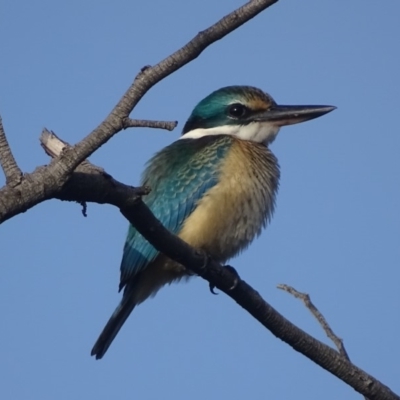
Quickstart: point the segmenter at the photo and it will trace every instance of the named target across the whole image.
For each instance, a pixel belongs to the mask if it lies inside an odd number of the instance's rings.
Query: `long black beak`
[[[336,109],[336,106],[319,106],[315,105],[299,106],[295,106],[277,105],[266,111],[265,111],[256,116],[255,120],[262,121],[266,121],[275,122],[277,126],[282,126],[294,124],[299,123],[320,117]]]

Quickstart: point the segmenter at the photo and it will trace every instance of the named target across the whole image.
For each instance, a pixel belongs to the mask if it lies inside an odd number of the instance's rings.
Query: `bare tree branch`
[[[105,172],[103,168],[96,166],[85,160],[77,167],[64,187],[57,193],[56,198],[68,201],[74,201],[78,203],[95,202],[101,204],[110,204],[119,207],[126,202],[126,199],[133,201],[139,200],[141,196],[149,193],[149,188],[145,187],[134,187],[121,183]],[[56,157],[65,149],[71,147],[68,143],[62,140],[53,132],[44,129],[40,138],[40,142],[46,153],[52,157]]]
[[[114,135],[123,129],[133,126],[154,126],[158,122],[130,120],[129,115],[149,89],[161,80],[200,55],[204,49],[246,22],[278,0],[252,0],[228,15],[212,26],[196,35],[193,39],[180,49],[156,65],[143,68],[121,99],[104,121],[93,132],[73,147],[61,141],[51,132],[45,131],[42,135],[42,144],[50,155],[54,157],[49,165],[37,168],[33,173],[23,175],[17,185],[8,184],[0,190],[0,223],[50,198],[73,201],[83,204],[87,202],[107,203],[117,206],[121,212],[138,230],[142,235],[160,251],[207,280],[212,285],[225,292],[275,335],[328,371],[352,386],[356,390],[371,399],[390,400],[400,398],[383,384],[354,365],[333,349],[318,341],[288,321],[261,298],[258,293],[229,269],[221,266],[201,251],[193,248],[171,233],[159,222],[141,200],[141,196],[148,193],[149,188],[135,188],[124,184],[115,180],[101,168],[93,165],[86,160],[89,156]],[[168,129],[168,123],[159,122],[157,127]],[[2,140],[0,148],[6,147]]]
[[[74,169],[102,145],[118,132],[130,125],[129,115],[134,108],[149,89],[161,80],[199,56],[203,50],[216,41],[222,38],[279,0],[252,0],[235,10],[207,29],[199,33],[183,47],[156,65],[144,67],[136,77],[131,85],[114,108],[103,122],[83,140],[74,146],[67,148],[47,166],[36,169],[33,173],[24,174],[19,185],[14,188],[8,185],[0,189],[0,224],[10,218],[31,208],[39,203],[51,198],[59,198],[61,190],[71,176]]]
[[[75,146],[61,155],[58,162],[62,179],[66,176],[80,163],[123,128],[123,122],[129,115],[137,104],[150,88],[169,75],[196,58],[211,44],[222,38],[279,0],[252,0],[232,12],[207,29],[198,33],[194,38],[181,48],[154,66],[147,66],[142,69],[122,98],[103,122],[85,138]]]
[[[168,231],[141,200],[141,195],[148,193],[148,188],[132,188],[116,181],[101,169],[85,161],[76,170],[57,198],[64,200],[104,202],[118,206],[120,211],[155,248],[200,276],[225,293],[234,300],[276,336],[307,357],[340,379],[371,400],[400,400],[398,396],[375,378],[353,364],[345,357],[335,350],[314,338],[293,324],[285,318],[262,298],[259,293],[255,290],[230,269],[222,266],[208,257],[202,250],[193,248],[179,238]],[[51,148],[61,148],[66,145],[62,142],[51,144]],[[59,140],[55,135],[51,134],[50,142]]]
[[[179,121],[160,121],[142,120],[132,119],[128,118],[123,121],[123,125],[124,129],[129,128],[142,127],[159,129],[163,129],[171,131],[177,126],[178,122]]]
[[[2,121],[0,116],[0,163],[5,175],[6,179],[6,184],[14,186],[21,182],[22,176],[22,172],[18,166],[13,155],[10,147],[7,140]]]

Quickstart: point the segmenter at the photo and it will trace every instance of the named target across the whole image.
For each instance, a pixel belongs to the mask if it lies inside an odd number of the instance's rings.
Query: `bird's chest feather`
[[[218,166],[217,175],[217,183],[211,188],[198,200],[195,208],[185,221],[178,235],[184,240],[196,247],[202,248],[217,260],[223,262],[232,257],[247,246],[261,231],[271,216],[274,208],[275,198],[279,180],[279,167],[275,156],[263,145],[242,140],[234,139],[223,161]]]

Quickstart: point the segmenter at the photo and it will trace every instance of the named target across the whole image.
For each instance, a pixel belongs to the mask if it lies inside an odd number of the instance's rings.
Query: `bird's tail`
[[[91,353],[91,355],[96,357],[96,359],[101,359],[104,355],[121,328],[137,304],[134,296],[125,293],[120,303],[110,318],[100,335],[93,347]]]
[[[150,296],[154,296],[161,287],[168,283],[175,281],[179,281],[183,277],[187,276],[182,266],[175,269],[171,267],[167,268],[169,261],[164,256],[160,256],[130,281],[125,287],[123,296],[120,303],[110,318],[96,342],[90,354],[100,360],[108,349],[114,339],[136,305],[140,304]]]

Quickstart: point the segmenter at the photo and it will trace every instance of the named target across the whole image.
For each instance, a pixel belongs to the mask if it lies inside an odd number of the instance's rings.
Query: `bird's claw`
[[[232,287],[231,287],[227,290],[232,290],[236,288],[240,280],[240,277],[238,273],[235,268],[229,265],[225,265],[224,268],[227,268],[234,276],[234,281]]]
[[[234,280],[233,285],[229,288],[227,289],[230,291],[236,288],[240,280],[240,277],[238,273],[235,268],[229,265],[225,265],[224,268],[227,268],[234,276]],[[209,286],[210,292],[215,295],[219,294],[213,290],[217,287],[214,284],[210,283]]]
[[[214,295],[218,295],[218,293],[213,290],[217,287],[211,283],[209,285],[209,289],[212,294]]]

